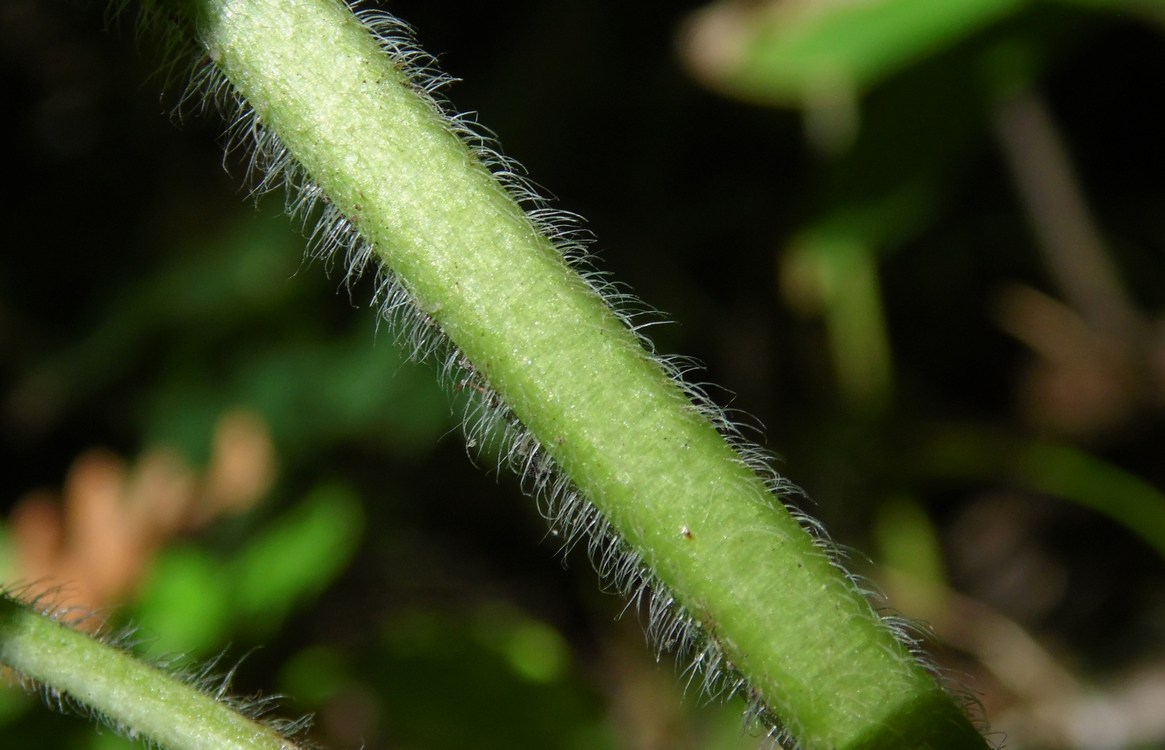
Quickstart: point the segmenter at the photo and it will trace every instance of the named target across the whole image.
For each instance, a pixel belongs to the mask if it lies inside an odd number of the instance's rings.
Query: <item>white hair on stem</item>
[[[744,697],[746,724],[758,727],[776,744],[793,742],[791,733],[779,724],[773,711],[727,659],[717,637],[698,615],[685,609],[643,559],[557,465],[554,445],[545,445],[523,425],[492,386],[447,337],[432,316],[418,302],[405,281],[377,261],[373,246],[359,234],[359,215],[347,215],[333,204],[215,64],[213,52],[197,49],[199,59],[178,108],[216,109],[228,120],[226,153],[245,153],[252,196],[285,189],[287,214],[304,225],[308,240],[307,257],[320,260],[329,271],[340,263],[347,287],[371,269],[376,274],[373,301],[399,346],[416,360],[435,359],[446,386],[469,396],[462,420],[467,449],[498,455],[498,463],[512,469],[559,541],[563,556],[585,539],[587,552],[605,588],[627,598],[627,608],[646,614],[645,633],[660,659],[664,652],[674,652],[685,682],[707,697]],[[407,80],[413,92],[440,114],[446,130],[457,136],[505,189],[531,226],[548,239],[592,293],[603,300],[643,348],[644,354],[677,388],[687,407],[712,424],[733,450],[737,462],[762,478],[769,494],[755,501],[785,507],[815,542],[817,548],[860,592],[873,596],[872,586],[845,570],[841,553],[818,521],[784,499],[803,494],[775,470],[773,455],[743,433],[749,421],[717,404],[707,393],[708,385],[688,379],[701,368],[692,358],[658,354],[645,330],[666,320],[595,264],[590,249],[594,239],[579,216],[551,205],[517,162],[502,153],[493,134],[478,123],[474,113],[458,113],[443,96],[444,88],[455,79],[438,70],[435,59],[417,45],[409,25],[380,9],[353,7],[356,16]],[[922,656],[915,626],[897,616],[880,614],[871,603],[871,613],[933,674],[939,670]],[[171,19],[151,4],[140,14],[150,26]]]
[[[198,664],[181,655],[166,655],[145,661],[146,666],[166,675],[178,686],[177,690],[189,690],[223,705],[256,728],[266,730],[279,738],[280,746],[288,750],[312,750],[317,747],[304,737],[312,725],[311,717],[306,715],[296,719],[279,718],[273,715],[281,697],[277,695],[240,697],[231,692],[234,676],[242,660],[224,670],[220,666],[225,654],[220,654]],[[34,585],[0,587],[0,596],[6,606],[14,606],[73,630],[87,631],[79,637],[93,639],[95,648],[111,649],[139,660],[137,655],[142,639],[138,631],[131,627],[111,630],[99,615],[87,609],[58,605],[62,590],[56,588],[33,594]],[[146,748],[164,749],[156,738],[143,735],[135,726],[90,705],[63,689],[16,670],[18,685],[27,692],[38,693],[47,706],[60,713],[77,715],[105,726],[129,740],[142,742]],[[179,702],[183,697],[173,693],[168,695],[169,700]],[[126,690],[125,696],[132,700],[133,690]]]

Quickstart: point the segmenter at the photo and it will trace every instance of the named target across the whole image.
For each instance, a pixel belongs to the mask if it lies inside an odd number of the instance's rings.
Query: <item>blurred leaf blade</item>
[[[149,635],[151,650],[159,654],[177,654],[206,655],[218,649],[231,631],[230,579],[223,575],[222,565],[205,550],[192,546],[168,548],[154,563],[150,578],[135,608],[134,623]]]
[[[1142,539],[1165,558],[1165,494],[1145,480],[1112,464],[1070,445],[1008,437],[982,428],[959,427],[943,430],[928,441],[920,456],[920,465],[932,476],[992,481],[1005,480],[1027,490],[1071,501],[1101,513]]]
[[[362,531],[363,517],[358,499],[349,488],[336,484],[326,484],[316,488],[295,508],[265,528],[250,542],[230,567],[230,577],[234,584],[233,598],[236,615],[249,629],[269,632],[277,627],[299,601],[316,595],[345,568],[354,553]]]
[[[1030,0],[882,0],[878,2],[770,2],[743,11],[738,3],[723,2],[710,7],[694,23],[689,56],[702,79],[731,95],[750,100],[793,106],[838,96],[851,97],[866,90],[889,75],[1027,6]]]

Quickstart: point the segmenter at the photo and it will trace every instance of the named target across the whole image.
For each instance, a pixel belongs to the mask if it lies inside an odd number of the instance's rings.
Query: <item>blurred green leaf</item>
[[[342,655],[334,648],[324,645],[319,645],[304,650],[291,657],[284,665],[280,673],[279,682],[282,692],[293,697],[297,704],[318,707],[342,690],[351,680],[348,667]]]
[[[175,546],[167,549],[155,560],[147,583],[136,605],[133,621],[148,638],[147,643],[152,653],[203,655],[219,649],[228,636],[234,616],[230,609],[232,579],[224,574],[223,567],[207,550],[192,546]]]
[[[478,612],[477,619],[477,631],[482,641],[503,656],[515,674],[532,682],[549,684],[566,676],[569,661],[569,652],[565,641],[559,633],[543,622],[524,616],[509,608],[489,608]]]
[[[183,371],[173,372],[148,401],[151,440],[177,446],[196,456],[205,454],[207,438],[220,414],[242,405],[257,410],[268,421],[280,458],[291,464],[310,459],[324,446],[343,441],[363,442],[405,455],[424,454],[449,430],[452,420],[448,399],[442,392],[431,367],[408,362],[392,340],[376,340],[370,326],[356,325],[350,334],[334,337],[273,339],[218,354],[234,360],[227,376],[219,376],[211,363],[194,363]]]
[[[1122,525],[1165,557],[1165,494],[1144,480],[1112,464],[1069,445],[1019,439],[980,428],[964,427],[945,429],[928,440],[919,456],[920,463],[930,475],[992,481],[1009,481],[1024,489],[1071,501],[1095,510]]]
[[[870,247],[839,232],[830,232],[827,228],[805,232],[783,256],[782,286],[791,302],[802,296],[807,299],[806,310],[821,313],[825,320],[834,370],[840,390],[853,407],[872,413],[880,411],[890,403],[893,377],[891,352],[886,328],[875,254]]]
[[[233,605],[236,618],[250,632],[266,635],[277,628],[297,603],[317,595],[348,563],[357,547],[362,529],[362,514],[358,499],[350,489],[335,483],[317,487],[304,501],[255,535],[229,567],[227,575],[233,584]]]
[[[880,562],[911,577],[918,584],[935,588],[948,585],[942,557],[941,544],[933,524],[921,507],[909,498],[899,497],[890,500],[879,507],[874,527],[874,534],[879,552]]]
[[[351,335],[335,342],[301,342],[253,353],[242,366],[234,392],[241,401],[260,410],[270,421],[280,447],[300,455],[318,445],[359,436],[376,438],[405,454],[424,453],[451,427],[450,406],[430,367],[407,362],[402,352],[389,339],[375,340],[370,330],[359,326]]]
[[[298,505],[254,532],[234,556],[225,561],[208,549],[191,546],[168,547],[157,559],[131,619],[147,636],[151,651],[157,654],[205,655],[214,652],[235,633],[245,632],[252,636],[271,636],[296,605],[319,594],[347,565],[358,544],[362,527],[362,515],[358,500],[351,491],[338,485],[321,485]]]
[[[730,38],[719,40],[732,51],[717,56],[721,68],[712,72],[719,86],[740,97],[776,103],[793,104],[852,98],[900,69],[1025,7],[1030,0],[881,0],[877,2],[795,2],[756,6],[733,20]]]
[[[1165,558],[1165,494],[1144,480],[1109,463],[1071,446],[1046,443],[1032,443],[1014,458],[1017,474],[1031,483],[1032,489],[1076,502],[1099,512],[1124,526],[1134,534],[1140,537]]]

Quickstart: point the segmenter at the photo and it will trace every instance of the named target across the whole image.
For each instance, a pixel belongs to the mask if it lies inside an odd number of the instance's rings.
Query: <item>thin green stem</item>
[[[0,597],[0,662],[42,685],[53,696],[62,696],[114,726],[132,739],[147,739],[171,750],[296,750],[299,746],[276,731],[233,710],[218,696],[209,694],[127,653],[59,623],[4,595]]]

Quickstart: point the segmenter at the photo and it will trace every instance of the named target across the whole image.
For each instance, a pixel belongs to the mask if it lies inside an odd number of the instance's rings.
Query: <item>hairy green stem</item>
[[[685,392],[527,215],[380,46],[369,30],[339,0],[202,0],[157,6],[188,11],[201,46],[324,195],[349,219],[422,311],[463,355],[473,373],[509,410],[611,528],[630,567],[671,593],[677,628],[699,628],[696,667],[755,701],[806,749],[867,750],[878,748],[983,748],[986,743],[952,700],[874,611],[857,588],[772,493],[765,481],[691,402]],[[54,652],[52,673],[34,662],[35,648],[28,640],[26,635],[14,665],[88,702],[107,690],[119,694],[118,680],[145,680],[126,665],[95,690],[81,675],[56,683],[69,659],[88,664],[73,636],[55,636],[70,649]],[[171,724],[166,702],[143,702],[143,720]],[[14,613],[4,632],[32,633],[47,626]]]
[[[764,481],[748,469],[712,425],[690,408],[686,398],[599,297],[592,292],[427,103],[413,94],[399,71],[345,6],[333,0],[205,0],[198,29],[211,57],[328,196],[354,222],[379,255],[497,393],[722,650],[726,658],[807,748],[983,745],[982,741],[929,676],[873,615],[867,602],[780,505],[772,502]]]
[[[298,745],[268,726],[243,716],[215,695],[209,694],[119,649],[103,643],[36,612],[5,595],[0,595],[0,661],[40,685],[60,701],[62,696],[100,717],[129,737],[146,739],[171,750],[297,750]]]

